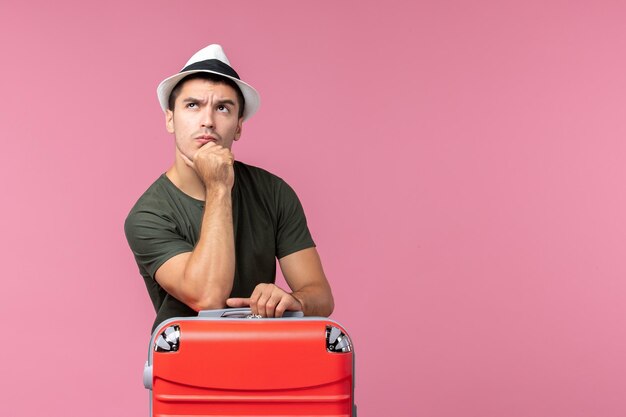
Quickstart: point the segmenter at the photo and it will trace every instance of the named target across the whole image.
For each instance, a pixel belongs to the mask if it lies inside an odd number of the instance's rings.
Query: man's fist
[[[207,188],[219,185],[225,185],[232,189],[234,182],[234,156],[230,150],[213,142],[208,142],[198,149],[194,155],[192,160],[182,155],[184,162],[194,170]]]

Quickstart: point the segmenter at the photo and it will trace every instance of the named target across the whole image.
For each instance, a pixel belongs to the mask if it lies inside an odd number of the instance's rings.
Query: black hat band
[[[214,59],[207,60],[196,62],[187,66],[180,71],[183,72],[197,70],[206,70],[211,71],[225,75],[235,78],[239,80],[240,78],[238,74],[228,65],[219,60]]]

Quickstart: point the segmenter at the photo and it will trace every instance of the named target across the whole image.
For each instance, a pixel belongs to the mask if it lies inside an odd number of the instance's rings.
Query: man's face
[[[201,79],[192,79],[184,83],[175,102],[174,111],[166,110],[166,129],[175,136],[177,151],[183,154],[192,160],[196,151],[205,144],[211,141],[226,148],[231,149],[233,142],[240,138],[243,119],[238,117],[239,110],[236,91],[228,85]]]

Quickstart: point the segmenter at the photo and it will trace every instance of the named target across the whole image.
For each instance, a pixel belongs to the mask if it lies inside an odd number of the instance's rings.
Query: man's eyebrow
[[[199,99],[194,97],[188,97],[184,99],[183,98],[183,103],[195,103],[203,101]]]
[[[216,101],[216,105],[219,105],[228,104],[232,106],[235,106],[236,103],[233,100],[229,99],[221,99],[223,100],[218,100]]]
[[[206,101],[207,100],[200,99],[193,97],[186,97],[188,98],[184,98],[182,102],[185,103],[205,103]],[[236,103],[233,100],[229,99],[223,99],[221,100],[216,100],[215,104],[218,105],[230,105],[234,107]]]

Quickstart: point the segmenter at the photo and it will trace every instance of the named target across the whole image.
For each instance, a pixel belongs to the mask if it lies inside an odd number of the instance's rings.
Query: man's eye
[[[197,107],[197,103],[187,103],[186,107],[189,108],[193,108]]]
[[[220,105],[217,107],[218,111],[223,112],[227,112],[229,111],[227,107],[224,105]]]

